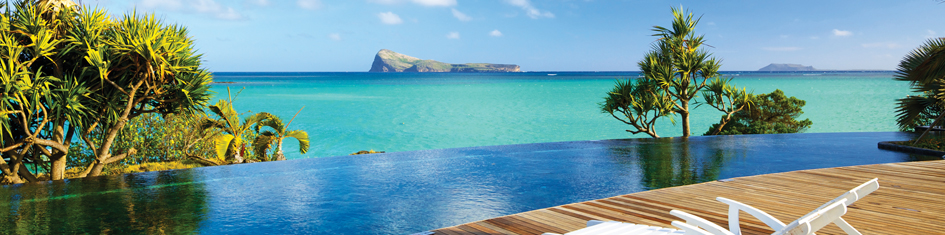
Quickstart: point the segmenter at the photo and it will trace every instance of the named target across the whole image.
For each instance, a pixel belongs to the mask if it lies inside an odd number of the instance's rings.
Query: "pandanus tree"
[[[659,138],[655,128],[655,123],[659,118],[666,117],[672,118],[673,110],[673,102],[669,96],[664,94],[666,92],[660,89],[657,81],[648,77],[644,77],[639,79],[623,81],[618,80],[614,88],[605,98],[605,102],[601,103],[601,108],[603,112],[608,113],[616,119],[634,127],[635,129],[626,130],[632,134],[645,133],[655,138]]]
[[[165,25],[152,15],[140,15],[135,12],[125,15],[118,20],[112,22],[101,10],[86,10],[78,20],[74,32],[77,49],[86,54],[85,61],[94,68],[91,72],[96,83],[92,84],[93,92],[100,100],[93,109],[96,117],[82,134],[84,140],[95,154],[95,159],[83,175],[95,176],[101,174],[104,165],[119,161],[130,154],[135,154],[136,149],[111,150],[118,133],[130,119],[146,113],[193,113],[207,104],[210,94],[208,83],[212,81],[211,74],[201,66],[201,55],[197,54],[193,46],[193,40],[189,37],[185,28],[175,25]]]
[[[0,55],[3,92],[0,106],[0,152],[9,162],[0,159],[4,184],[38,180],[23,165],[28,162],[39,171],[47,172],[52,180],[63,179],[69,147],[76,131],[88,120],[89,112],[87,105],[95,101],[88,96],[89,91],[77,71],[81,71],[83,66],[75,61],[80,61],[81,56],[72,50],[73,46],[67,36],[78,10],[71,1],[18,1],[9,6],[1,4],[6,10],[0,22]]]
[[[751,92],[747,92],[745,88],[738,90],[735,86],[730,84],[731,79],[716,79],[709,83],[706,88],[702,93],[705,103],[718,110],[724,113],[718,124],[714,125],[706,135],[717,135],[731,122],[736,119],[736,114],[744,110],[750,109],[752,105],[752,97],[755,97]]]
[[[894,76],[896,80],[909,82],[914,92],[920,95],[911,95],[898,100],[897,115],[897,122],[901,130],[908,130],[917,125],[924,125],[935,126],[940,125],[941,121],[945,115],[943,111],[945,107],[945,38],[935,38],[928,41],[908,54],[902,59]],[[916,141],[922,138],[921,135]]]
[[[95,159],[81,176],[100,174],[105,164],[118,161],[135,152],[134,149],[112,149],[117,132],[131,119],[145,113],[192,113],[205,106],[209,96],[210,73],[201,67],[200,55],[195,53],[192,41],[183,27],[163,24],[151,15],[129,14],[117,20],[110,18],[103,10],[83,8],[68,0],[21,0],[9,5],[1,4],[5,10],[0,25],[0,77],[3,81],[0,102],[0,165],[5,184],[37,180],[24,166],[28,163],[49,173],[52,180],[63,179],[69,148],[74,137],[80,137],[95,153]]]
[[[679,115],[682,126],[682,136],[687,137],[691,135],[690,121],[691,103],[707,85],[710,79],[721,81],[720,61],[702,48],[704,44],[704,36],[696,35],[694,31],[699,19],[693,18],[693,13],[672,7],[673,20],[671,28],[654,26],[653,30],[659,38],[653,45],[652,50],[637,64],[643,76],[632,81],[622,82],[618,81],[615,87],[601,104],[602,111],[634,128],[626,131],[634,134],[645,133],[655,138],[659,137],[653,128],[657,119]],[[718,106],[724,112],[732,111],[731,107]],[[736,93],[723,93],[722,95],[732,95]],[[715,104],[719,102],[709,102]]]
[[[253,147],[258,159],[265,161],[277,161],[286,160],[283,150],[283,145],[284,139],[289,137],[294,138],[299,142],[299,151],[303,154],[307,152],[309,148],[309,138],[308,133],[302,130],[288,130],[288,127],[292,122],[298,113],[286,124],[277,116],[266,113],[260,113],[265,117],[255,127],[255,131],[259,133],[253,143]],[[270,158],[266,156],[267,152],[271,149],[275,145],[274,152]],[[262,127],[268,127],[271,129],[260,132]]]

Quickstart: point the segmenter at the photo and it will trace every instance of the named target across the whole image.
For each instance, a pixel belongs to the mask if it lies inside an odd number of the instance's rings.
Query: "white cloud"
[[[881,48],[885,47],[886,48],[893,49],[902,47],[902,46],[896,43],[865,43],[860,45],[865,48]]]
[[[388,4],[386,5],[396,4],[401,2],[403,1],[397,0],[368,0],[368,2],[372,2],[382,4]]]
[[[268,0],[247,0],[244,2],[251,4],[261,6],[268,6],[272,3]]]
[[[412,0],[414,3],[426,6],[452,6],[457,4],[456,0]]]
[[[452,12],[453,16],[457,18],[459,20],[465,22],[471,21],[472,19],[472,18],[459,11],[454,8],[453,7]]]
[[[926,36],[928,38],[932,38],[936,37],[937,33],[935,31],[931,30],[927,30],[926,33],[927,33]]]
[[[500,37],[504,35],[497,29],[492,31],[488,34],[491,36],[496,37]]]
[[[161,9],[175,11],[193,12],[212,16],[219,19],[230,20],[239,20],[245,18],[231,7],[226,7],[212,0],[199,0],[187,1],[186,5],[180,0],[142,0],[137,3],[143,8],[148,9]]]
[[[378,14],[378,16],[382,23],[392,25],[399,24],[403,23],[403,20],[397,15],[391,12],[383,12]]]
[[[411,0],[409,1],[419,5],[428,6],[445,6],[443,7],[453,6],[457,4],[457,0]],[[402,3],[407,2],[407,0],[368,0],[368,2],[389,5],[401,4]]]
[[[457,32],[451,32],[445,36],[449,39],[460,39],[460,34]]]
[[[214,12],[219,11],[223,7],[222,6],[212,0],[197,0],[191,2],[191,8],[199,12]]]
[[[816,40],[821,38],[817,36],[816,36],[810,36],[809,38],[813,40]]]
[[[171,10],[176,10],[182,7],[182,2],[179,0],[141,0],[138,4],[144,8],[153,9],[159,8]]]
[[[833,29],[833,35],[838,36],[851,36],[853,33],[851,31],[847,31],[835,29]]]
[[[227,10],[226,10],[222,12],[216,13],[216,17],[221,19],[230,20],[238,20],[243,19],[243,16],[237,12],[232,8],[227,7]]]
[[[803,48],[797,47],[764,47],[761,49],[768,51],[795,51],[800,50]]]
[[[532,6],[529,0],[506,0],[510,5],[517,6],[525,10],[527,16],[534,19],[543,18],[541,17],[549,18],[553,18],[556,16],[552,13],[547,11],[543,11],[539,10]]]
[[[322,5],[320,0],[298,0],[297,3],[298,6],[304,9],[312,10],[316,10],[321,8]]]
[[[328,37],[333,40],[336,41],[340,41],[341,39],[341,35],[338,33],[331,33],[327,35],[329,36]]]

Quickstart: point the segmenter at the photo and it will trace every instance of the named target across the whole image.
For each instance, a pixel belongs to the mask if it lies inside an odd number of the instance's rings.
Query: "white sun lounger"
[[[728,214],[729,222],[729,229],[733,235],[741,235],[739,224],[739,211],[744,211],[763,222],[775,231],[783,230],[787,225],[786,225],[772,216],[760,210],[742,203],[718,196],[717,200],[729,205],[729,210]],[[828,202],[802,217],[803,218],[819,211],[845,198],[844,207],[848,206],[858,200],[875,191],[879,188],[878,179],[875,178],[854,188],[838,197]],[[861,234],[840,217],[834,223],[848,234]]]
[[[587,222],[587,227],[579,230],[568,233],[565,235],[713,235],[710,233],[691,225],[677,221],[673,221],[671,224],[685,230],[679,230],[654,226],[650,226],[637,224],[625,223],[614,221],[605,221],[591,220]],[[561,234],[549,233],[545,233],[542,235],[559,235]]]
[[[873,179],[845,193],[839,197],[827,203],[787,225],[766,213],[753,207],[728,199],[718,197],[717,200],[730,205],[729,216],[730,231],[699,217],[677,210],[673,210],[669,213],[683,219],[687,222],[672,221],[672,225],[677,227],[681,230],[611,221],[606,222],[593,220],[588,221],[588,227],[565,234],[567,235],[583,235],[587,234],[608,235],[626,234],[643,235],[671,234],[688,235],[736,235],[741,234],[738,219],[738,211],[745,211],[754,216],[776,231],[775,235],[789,234],[794,235],[811,235],[828,224],[834,223],[846,233],[859,235],[860,233],[840,217],[847,212],[847,206],[878,189],[878,179]],[[546,233],[542,235],[557,235],[553,233]]]

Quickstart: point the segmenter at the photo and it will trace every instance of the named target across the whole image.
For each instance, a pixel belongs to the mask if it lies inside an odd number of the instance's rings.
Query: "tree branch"
[[[117,84],[112,81],[109,79],[105,79],[105,81],[106,81],[112,85],[113,87],[117,89],[124,94],[129,96],[132,94],[130,94]]]
[[[108,164],[116,162],[121,160],[127,157],[128,156],[133,155],[137,153],[137,150],[134,148],[130,148],[129,150],[124,153],[116,155],[114,155],[102,161],[102,164]]]

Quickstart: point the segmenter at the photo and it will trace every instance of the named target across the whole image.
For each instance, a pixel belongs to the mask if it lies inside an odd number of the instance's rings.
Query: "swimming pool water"
[[[134,174],[114,177],[97,177],[56,182],[6,186],[0,189],[0,206],[6,211],[0,214],[0,231],[16,231],[20,233],[74,233],[265,234],[408,234],[542,208],[654,189],[750,175],[829,167],[940,159],[876,149],[876,142],[910,138],[908,133],[884,132],[880,133],[831,133],[729,136],[680,138],[583,141],[478,147],[308,159]]]

